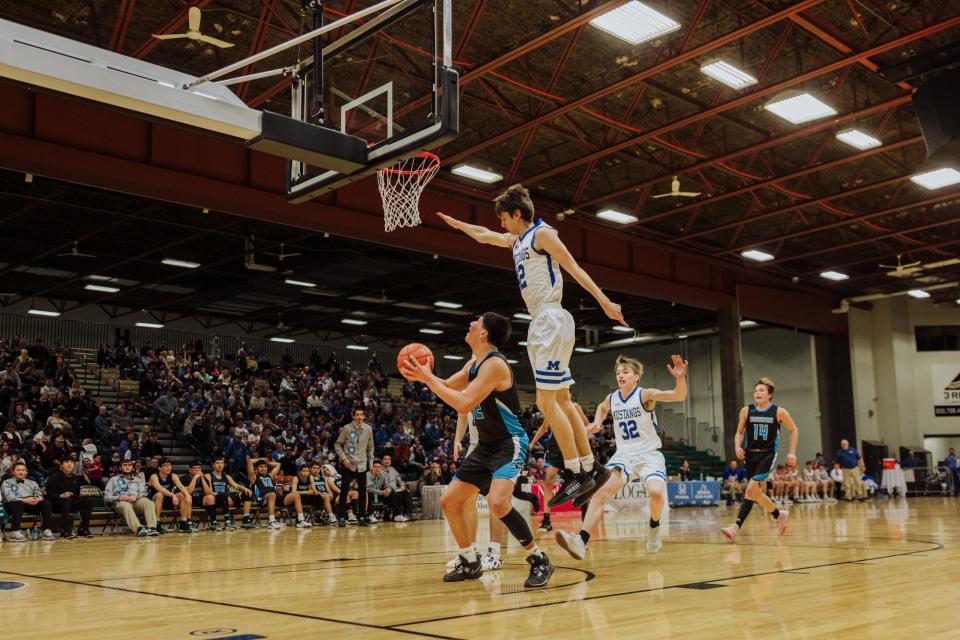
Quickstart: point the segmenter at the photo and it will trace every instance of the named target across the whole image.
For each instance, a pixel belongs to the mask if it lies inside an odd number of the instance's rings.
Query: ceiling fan
[[[888,270],[887,275],[891,277],[900,278],[912,277],[923,271],[928,271],[954,265],[960,264],[960,258],[955,258],[924,264],[920,261],[916,261],[908,264],[903,264],[901,255],[897,255],[897,265],[887,265],[881,264],[877,266]]]
[[[87,253],[80,252],[78,248],[78,241],[74,241],[72,247],[72,248],[69,252],[57,254],[57,257],[76,257],[93,258],[97,257],[96,255]]]
[[[234,44],[200,33],[201,11],[198,7],[190,7],[188,14],[188,30],[186,33],[170,34],[152,34],[154,38],[162,40],[179,39],[187,39],[201,41],[222,48],[228,48],[234,46]]]
[[[696,197],[700,195],[700,192],[681,192],[679,178],[678,176],[674,176],[671,185],[671,191],[668,193],[658,194],[651,196],[652,198],[675,197]]]

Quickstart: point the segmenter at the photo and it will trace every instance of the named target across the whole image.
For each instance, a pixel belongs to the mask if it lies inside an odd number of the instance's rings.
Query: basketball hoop
[[[397,228],[418,226],[421,222],[418,207],[420,195],[428,182],[435,176],[440,167],[440,159],[431,152],[423,152],[390,167],[378,170],[377,174],[379,190],[382,198],[385,220],[385,231],[389,232]]]

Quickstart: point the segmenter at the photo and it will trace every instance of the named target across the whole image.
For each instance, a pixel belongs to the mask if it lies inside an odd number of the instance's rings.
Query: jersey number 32
[[[622,429],[622,439],[627,440],[639,437],[637,421],[631,420],[628,421],[623,421],[618,423],[618,427]]]

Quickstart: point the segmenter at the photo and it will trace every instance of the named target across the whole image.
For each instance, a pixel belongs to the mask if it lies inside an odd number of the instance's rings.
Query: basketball
[[[420,363],[428,366],[432,371],[434,363],[434,357],[432,351],[426,346],[420,343],[411,343],[402,348],[397,357],[397,367],[403,376],[403,369],[408,359],[412,357]]]

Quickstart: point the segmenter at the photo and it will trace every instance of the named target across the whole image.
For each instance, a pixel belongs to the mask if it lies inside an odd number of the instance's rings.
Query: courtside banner
[[[690,481],[688,482],[667,482],[667,501],[672,506],[699,505],[716,505],[720,501],[721,483],[717,481]]]

